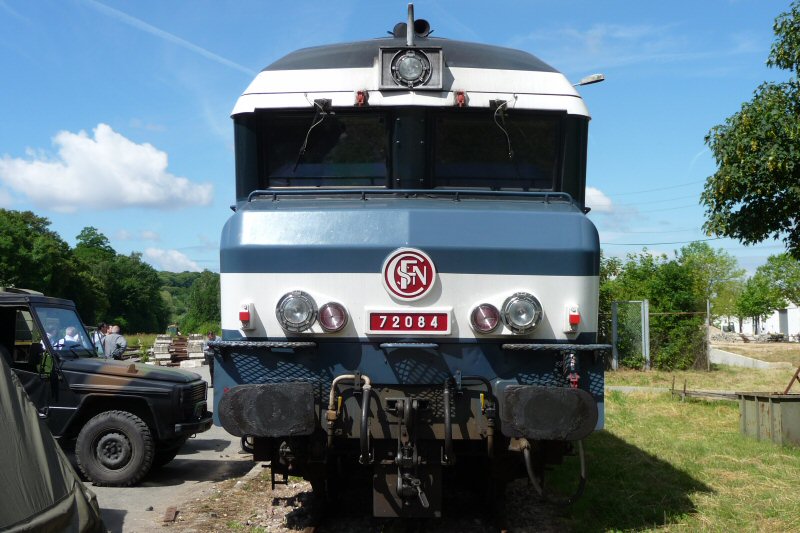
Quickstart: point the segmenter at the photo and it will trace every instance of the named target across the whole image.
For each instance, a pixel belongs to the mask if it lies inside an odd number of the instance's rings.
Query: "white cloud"
[[[28,159],[15,158],[5,155],[0,160],[0,181],[16,192],[26,196],[38,206],[68,213],[84,208],[115,210],[126,207],[147,207],[170,208],[210,204],[212,197],[212,186],[208,184],[194,184],[186,178],[173,175],[167,171],[168,155],[148,143],[138,144],[115,132],[110,126],[100,123],[94,130],[94,139],[83,130],[76,134],[63,130],[52,139],[58,151],[57,158],[50,158],[45,153],[28,150]]]
[[[196,262],[190,259],[184,254],[176,250],[167,250],[155,248],[147,248],[143,255],[144,260],[153,265],[156,269],[165,271],[176,272],[190,271],[199,272],[203,270]]]
[[[157,232],[149,230],[143,230],[141,233],[141,240],[150,241],[160,241],[160,236]]]
[[[0,188],[0,208],[10,208],[13,203],[13,198],[10,193],[6,190]]]
[[[586,200],[585,202],[587,206],[592,208],[592,211],[598,213],[610,213],[613,211],[613,207],[611,199],[598,189],[593,187],[586,187]]]

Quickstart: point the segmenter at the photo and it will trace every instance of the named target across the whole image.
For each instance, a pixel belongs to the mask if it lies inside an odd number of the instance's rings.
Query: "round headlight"
[[[430,61],[423,52],[411,50],[397,52],[392,61],[392,76],[398,84],[405,85],[412,87],[425,83],[430,78],[431,72],[431,66]]]
[[[407,81],[413,81],[418,79],[422,74],[424,69],[424,65],[419,57],[415,55],[407,55],[400,58],[397,63],[397,72],[400,77]]]
[[[533,295],[523,292],[519,292],[506,299],[503,305],[502,312],[502,318],[505,325],[513,332],[517,334],[524,334],[532,330],[538,325],[541,320],[542,314],[542,308],[540,303]]]
[[[496,329],[500,322],[500,313],[493,305],[484,303],[474,308],[470,316],[471,325],[475,331],[486,334],[490,333]]]
[[[319,321],[322,328],[328,332],[337,332],[344,328],[347,322],[347,312],[341,304],[331,302],[321,306],[319,310]]]
[[[293,291],[283,296],[276,307],[276,316],[283,329],[292,332],[301,332],[311,328],[317,317],[317,307],[312,297],[303,291]]]

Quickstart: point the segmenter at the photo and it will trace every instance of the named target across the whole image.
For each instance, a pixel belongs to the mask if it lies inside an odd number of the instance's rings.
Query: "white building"
[[[741,329],[737,318],[733,317],[720,317],[716,320],[722,325],[729,324],[732,326],[732,330],[736,332],[740,331],[745,334],[755,334],[782,333],[790,340],[796,342],[800,341],[800,307],[796,304],[789,304],[788,308],[778,310],[759,322],[759,331],[755,331],[752,318],[745,318],[742,322]]]

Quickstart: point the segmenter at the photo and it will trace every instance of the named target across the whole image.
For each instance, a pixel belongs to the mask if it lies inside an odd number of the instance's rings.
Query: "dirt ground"
[[[180,508],[175,523],[164,523],[164,529],[184,533],[207,533],[224,531],[251,532],[289,532],[302,531],[313,523],[314,500],[310,484],[300,479],[290,478],[288,485],[279,485],[272,491],[268,464],[258,465],[247,475],[237,480],[229,480],[217,484],[210,498],[191,500]],[[369,491],[352,492],[348,490],[342,500],[347,502],[346,509],[337,510],[323,522],[317,531],[336,532],[362,531],[367,532],[420,532],[435,531],[449,533],[463,532],[470,533],[495,532],[499,530],[487,510],[488,504],[467,489],[444,496],[445,516],[441,519],[394,520],[372,518]],[[506,495],[507,524],[514,532],[560,532],[569,529],[557,508],[540,502],[524,480],[518,480],[509,485]]]

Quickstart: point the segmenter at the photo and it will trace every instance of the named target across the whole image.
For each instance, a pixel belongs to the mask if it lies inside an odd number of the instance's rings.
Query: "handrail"
[[[552,200],[565,201],[576,206],[574,200],[569,193],[549,191],[504,191],[461,189],[364,189],[360,188],[346,189],[305,189],[288,188],[281,189],[255,190],[249,193],[247,201],[252,202],[255,197],[270,196],[274,202],[280,196],[335,196],[358,195],[362,200],[366,200],[368,196],[375,196],[406,195],[406,197],[413,197],[452,196],[455,201],[459,201],[462,196],[501,197],[514,197],[532,199],[542,199],[545,203]]]

